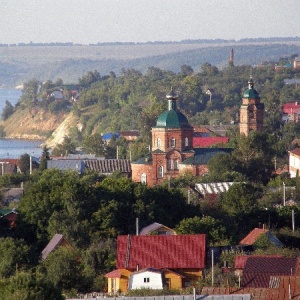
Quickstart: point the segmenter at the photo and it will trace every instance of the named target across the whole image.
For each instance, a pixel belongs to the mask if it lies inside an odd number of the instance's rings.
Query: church
[[[155,126],[151,129],[152,137],[152,150],[149,156],[140,159],[131,163],[132,175],[132,181],[142,183],[151,186],[159,184],[165,180],[178,177],[187,173],[197,176],[205,175],[208,171],[207,164],[210,159],[217,154],[222,153],[229,153],[233,150],[229,148],[193,148],[193,137],[194,129],[189,123],[185,115],[177,109],[177,104],[178,96],[172,88],[170,93],[165,96],[168,102],[168,109],[159,116]]]

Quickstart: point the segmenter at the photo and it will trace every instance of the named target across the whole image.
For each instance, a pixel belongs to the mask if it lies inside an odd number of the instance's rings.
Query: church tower
[[[263,132],[264,110],[264,104],[260,102],[260,97],[258,92],[254,88],[254,83],[251,77],[248,83],[248,89],[244,93],[240,110],[240,121],[239,126],[240,134],[244,134],[247,137],[251,131]]]

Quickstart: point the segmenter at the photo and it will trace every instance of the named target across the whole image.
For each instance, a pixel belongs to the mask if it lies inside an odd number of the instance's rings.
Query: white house
[[[146,268],[135,272],[130,275],[128,290],[145,288],[154,289],[163,289],[163,272],[157,269],[151,268]]]
[[[300,148],[296,148],[296,149],[289,151],[289,173],[291,178],[293,178],[299,175],[300,175]]]

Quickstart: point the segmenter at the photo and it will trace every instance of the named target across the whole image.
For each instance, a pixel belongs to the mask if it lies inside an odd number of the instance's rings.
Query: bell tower
[[[263,132],[264,114],[264,104],[260,102],[260,97],[258,92],[254,88],[254,83],[251,77],[248,82],[248,89],[244,93],[242,100],[242,104],[240,108],[240,119],[239,128],[240,134],[245,134],[243,135],[248,136],[251,131]]]

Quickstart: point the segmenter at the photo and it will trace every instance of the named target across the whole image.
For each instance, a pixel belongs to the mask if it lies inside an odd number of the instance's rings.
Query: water
[[[7,158],[20,158],[20,156],[26,153],[34,157],[40,157],[42,153],[42,148],[38,147],[41,145],[42,141],[33,140],[11,139],[0,139],[0,159]],[[14,106],[18,101],[22,93],[20,90],[14,89],[0,89],[0,116],[5,106],[6,99]]]

